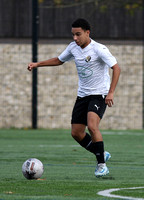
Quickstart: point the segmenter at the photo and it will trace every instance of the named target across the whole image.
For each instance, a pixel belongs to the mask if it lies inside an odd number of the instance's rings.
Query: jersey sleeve
[[[115,66],[113,65],[117,64],[117,60],[116,59],[110,52],[107,47],[103,45],[103,46],[98,49],[97,52],[99,57],[110,67]]]
[[[73,59],[73,56],[71,52],[71,45],[69,44],[65,50],[58,56],[58,59],[62,62],[64,62],[69,61]]]

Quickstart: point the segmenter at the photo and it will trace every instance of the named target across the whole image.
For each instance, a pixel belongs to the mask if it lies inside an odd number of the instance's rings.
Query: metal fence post
[[[143,110],[142,115],[142,127],[144,130],[144,0],[143,1],[142,9],[143,13],[142,19],[143,17],[142,21],[143,21],[142,25],[143,25],[142,29],[143,37],[143,70],[142,75],[143,73],[143,82],[142,87],[143,85],[142,92],[142,105],[143,103],[142,108],[142,112]]]
[[[32,0],[32,60],[33,62],[37,62],[37,58],[38,42],[38,26],[39,22],[38,7],[38,0]],[[34,69],[32,72],[32,128],[35,129],[37,128],[37,69]]]

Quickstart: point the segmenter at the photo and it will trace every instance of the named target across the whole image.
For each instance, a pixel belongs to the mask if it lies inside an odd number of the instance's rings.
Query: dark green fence
[[[39,0],[39,12],[40,16],[39,35],[40,38],[67,38],[71,37],[70,29],[71,27],[71,23],[77,18],[82,17],[88,19],[92,27],[92,37],[96,38],[113,39],[142,39],[143,35],[142,26],[143,22],[142,15],[142,0],[117,0],[115,1],[109,0],[48,0]],[[32,0],[0,0],[0,37],[20,37],[27,38],[31,37],[32,33],[31,27],[32,21]]]

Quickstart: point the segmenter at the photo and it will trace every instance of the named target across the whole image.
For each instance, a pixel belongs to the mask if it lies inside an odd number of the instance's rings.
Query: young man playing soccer
[[[109,171],[105,163],[110,157],[110,155],[108,152],[104,152],[104,144],[103,140],[102,135],[99,129],[99,124],[102,118],[107,106],[112,107],[113,103],[114,96],[114,92],[119,78],[120,73],[120,69],[115,58],[109,51],[106,46],[96,42],[90,38],[90,26],[88,22],[84,19],[78,19],[72,23],[72,33],[74,41],[70,43],[67,47],[58,57],[50,59],[45,61],[35,63],[31,63],[28,65],[28,69],[30,72],[33,68],[45,66],[55,66],[60,65],[69,60],[74,59],[77,69],[79,80],[78,94],[73,110],[72,114],[71,127],[71,133],[73,138],[83,147],[87,150],[95,154],[97,160],[97,164],[95,172],[96,177],[107,175]],[[111,85],[110,83],[109,68],[113,69]],[[86,126],[87,126],[90,134],[85,132]]]

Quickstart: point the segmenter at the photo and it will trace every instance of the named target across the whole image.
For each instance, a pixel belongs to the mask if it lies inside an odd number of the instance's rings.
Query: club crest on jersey
[[[89,62],[91,60],[91,56],[87,56],[85,59],[86,62]]]

